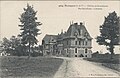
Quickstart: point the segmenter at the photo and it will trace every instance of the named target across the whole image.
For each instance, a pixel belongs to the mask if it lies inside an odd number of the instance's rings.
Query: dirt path
[[[91,62],[78,58],[70,58],[62,57],[60,58],[64,59],[64,61],[56,73],[54,77],[55,78],[67,78],[72,77],[70,78],[75,77],[120,77],[120,74],[118,72],[111,69],[107,68],[103,66],[101,66]]]

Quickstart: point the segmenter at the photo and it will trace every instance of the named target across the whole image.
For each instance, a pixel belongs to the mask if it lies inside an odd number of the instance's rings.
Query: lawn
[[[103,56],[105,57],[101,57],[97,58],[99,57],[89,58],[84,58],[84,60],[86,60],[94,62],[101,63],[102,65],[112,69],[116,70],[120,72],[120,57],[115,57],[114,55],[113,59],[110,59],[110,57],[107,57]]]
[[[54,75],[58,69],[61,64],[62,64],[63,60],[58,58],[46,57],[31,57],[28,61],[26,58],[28,57],[21,57],[13,56],[15,57],[8,56],[6,57],[0,57],[0,61],[1,65],[0,65],[2,72],[1,77],[6,77],[4,78],[8,77],[12,78],[17,77],[23,78],[24,77],[29,77],[33,78],[32,77],[37,78],[44,77],[42,78],[46,78],[50,77],[48,78],[53,78]]]

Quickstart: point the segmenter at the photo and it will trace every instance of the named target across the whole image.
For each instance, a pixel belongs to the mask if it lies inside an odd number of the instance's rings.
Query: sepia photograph
[[[120,0],[24,0],[1,0],[0,3],[0,78],[120,78]]]

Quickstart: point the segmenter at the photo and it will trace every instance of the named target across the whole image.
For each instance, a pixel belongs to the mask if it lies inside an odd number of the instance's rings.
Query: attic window
[[[75,53],[77,53],[77,48],[75,48]]]
[[[83,30],[80,30],[80,35],[84,34],[83,33]]]

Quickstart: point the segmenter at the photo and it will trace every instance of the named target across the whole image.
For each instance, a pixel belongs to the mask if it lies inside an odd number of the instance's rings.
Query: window
[[[75,45],[77,45],[77,41],[75,41]]]
[[[85,53],[87,53],[87,47],[85,50]]]
[[[81,41],[79,41],[79,45],[81,45]]]
[[[82,29],[81,31],[80,29],[80,35],[84,34],[83,33]]]
[[[86,40],[85,45],[87,45],[87,41]]]
[[[75,48],[75,53],[77,53],[77,48]]]

